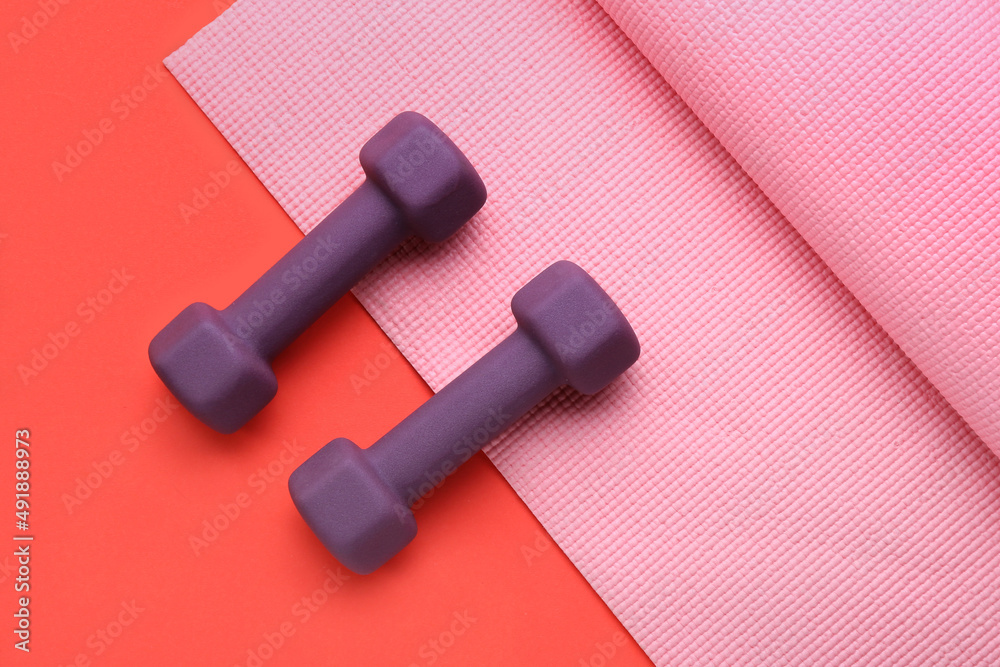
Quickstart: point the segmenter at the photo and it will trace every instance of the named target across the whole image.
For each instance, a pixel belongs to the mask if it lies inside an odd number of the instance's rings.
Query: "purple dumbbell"
[[[485,186],[470,162],[442,131],[420,114],[404,111],[373,136],[360,150],[360,161],[366,180],[346,199],[244,293],[221,312],[204,303],[191,304],[154,337],[148,349],[152,366],[171,392],[198,418],[219,432],[230,433],[241,427],[275,396],[278,384],[269,362],[408,236],[415,235],[434,243],[450,237],[483,206],[486,198]]]
[[[381,566],[414,538],[417,528],[410,506],[488,442],[554,390],[566,383],[586,395],[600,391],[636,361],[640,346],[632,328],[614,302],[584,270],[572,262],[560,261],[547,268],[516,293],[510,305],[518,325],[516,330],[365,451],[343,437],[330,442],[291,473],[289,487],[295,505],[312,530],[343,565],[363,575]]]

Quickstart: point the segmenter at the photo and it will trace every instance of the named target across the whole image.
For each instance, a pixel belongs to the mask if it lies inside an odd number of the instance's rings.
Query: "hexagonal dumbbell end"
[[[273,358],[351,288],[369,270],[409,236],[416,235],[430,242],[441,241],[453,234],[481,208],[486,198],[486,189],[471,163],[443,132],[422,115],[407,111],[395,117],[368,141],[361,151],[360,161],[368,179],[224,311],[199,303],[188,307],[153,338],[148,352],[155,371],[183,405],[206,424],[226,434],[241,427],[274,397],[278,385],[269,365]]]
[[[440,242],[454,234],[484,203],[486,196],[485,186],[470,162],[440,130],[424,117],[414,112],[404,112],[397,116],[367,142],[360,152],[359,160],[368,178],[379,186],[397,206],[414,234],[429,242]]]
[[[149,347],[149,356],[154,369],[174,395],[201,421],[224,433],[233,432],[252,417],[273,398],[277,390],[277,380],[269,364],[249,342],[234,333],[222,313],[204,303],[194,303],[187,307],[154,338]]]
[[[339,438],[330,442],[294,472],[294,496],[296,505],[307,522],[343,565],[358,573],[367,573],[393,556],[415,537],[417,530],[414,516],[398,493],[384,482],[368,460],[364,451],[348,439]],[[334,524],[326,520],[330,516],[343,517]]]
[[[416,536],[416,525],[408,508],[457,469],[459,465],[558,387],[567,384],[586,394],[600,391],[635,362],[639,354],[638,339],[625,317],[604,290],[579,266],[563,261],[551,265],[522,288],[511,301],[518,328],[368,449],[361,450],[345,439],[335,439],[297,468],[289,479],[290,494],[301,515],[331,553],[353,571],[366,574],[380,566]]]

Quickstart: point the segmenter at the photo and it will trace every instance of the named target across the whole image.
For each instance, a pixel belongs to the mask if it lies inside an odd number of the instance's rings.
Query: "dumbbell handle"
[[[410,234],[397,207],[375,183],[367,179],[320,223],[221,313],[234,332],[246,340],[266,359],[272,360]]]
[[[427,482],[445,477],[564,382],[540,346],[523,330],[517,329],[370,447],[366,453],[383,481],[399,492],[404,501],[411,505],[427,490]]]

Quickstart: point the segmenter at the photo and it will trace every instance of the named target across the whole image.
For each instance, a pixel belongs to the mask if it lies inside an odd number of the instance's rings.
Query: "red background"
[[[348,575],[323,548],[296,514],[285,487],[289,471],[336,435],[369,445],[431,393],[352,296],[342,300],[276,361],[280,392],[264,412],[234,436],[217,435],[181,409],[165,410],[172,400],[149,366],[145,351],[152,336],[187,303],[198,300],[224,307],[302,235],[162,65],[162,59],[225,8],[221,0],[160,1],[9,0],[3,5],[0,78],[3,82],[0,251],[3,305],[4,433],[0,494],[0,609],[10,629],[17,600],[13,535],[31,533],[31,654],[15,651],[13,633],[4,631],[2,664],[189,665],[646,665],[646,657],[484,456],[476,455],[418,511],[419,538],[381,571],[367,577]],[[25,533],[14,528],[14,433],[30,428],[31,528]],[[370,384],[358,383],[368,368]]]

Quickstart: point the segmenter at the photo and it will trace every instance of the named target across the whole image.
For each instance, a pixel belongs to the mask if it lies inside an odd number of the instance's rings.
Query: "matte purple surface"
[[[441,130],[420,114],[406,111],[391,120],[363,146],[359,158],[367,180],[228,307],[220,312],[203,303],[191,304],[154,337],[148,349],[153,368],[178,400],[203,422],[224,434],[238,430],[276,395],[277,382],[269,363],[404,239],[414,234],[433,243],[451,236],[481,208],[486,198],[485,186],[469,161]]]
[[[581,267],[563,260],[550,266],[519,290],[511,302],[518,328],[365,451],[341,437],[326,445],[292,473],[288,483],[294,503],[312,530],[343,565],[363,575],[377,569],[416,536],[416,524],[409,507],[480,449],[558,387],[568,384],[584,393],[597,393],[638,359],[640,345],[630,325],[609,296]]]

